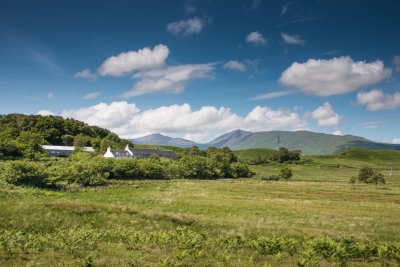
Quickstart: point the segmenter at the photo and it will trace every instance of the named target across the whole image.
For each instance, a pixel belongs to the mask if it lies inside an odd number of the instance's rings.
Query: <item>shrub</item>
[[[246,164],[237,162],[238,163],[235,163],[231,164],[231,172],[235,178],[248,178],[252,176],[253,174],[250,170]]]
[[[293,174],[290,168],[286,167],[284,168],[282,168],[279,173],[279,177],[283,179],[287,180],[293,177]]]
[[[141,177],[142,176],[139,163],[136,159],[116,159],[118,160],[114,160],[113,165],[112,174],[111,178],[120,179],[137,179]]]
[[[385,182],[384,176],[382,173],[374,171],[372,168],[368,167],[364,167],[359,170],[358,178],[359,182],[366,183],[372,183],[376,185],[377,186],[379,182],[380,183],[384,184]]]
[[[45,185],[45,180],[47,177],[43,164],[35,162],[27,161],[14,161],[6,164],[2,173],[3,178],[9,183],[19,185],[24,184],[26,185],[41,186]]]

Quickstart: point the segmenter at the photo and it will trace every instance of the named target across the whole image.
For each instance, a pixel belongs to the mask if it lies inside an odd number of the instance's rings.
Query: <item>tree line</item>
[[[4,163],[0,170],[1,178],[9,183],[17,185],[28,185],[41,187],[60,188],[64,189],[74,185],[83,186],[96,186],[106,184],[108,179],[124,179],[128,180],[143,179],[174,179],[178,178],[201,179],[235,178],[246,177],[251,177],[253,174],[246,164],[238,162],[233,152],[228,148],[219,149],[215,148],[210,148],[205,151],[194,149],[183,155],[179,160],[175,161],[167,159],[161,159],[155,155],[147,159],[122,159],[104,158],[98,155],[93,155],[82,152],[76,152],[69,158],[46,158],[35,161],[25,159],[19,160],[8,161]],[[192,154],[194,150],[197,152]]]

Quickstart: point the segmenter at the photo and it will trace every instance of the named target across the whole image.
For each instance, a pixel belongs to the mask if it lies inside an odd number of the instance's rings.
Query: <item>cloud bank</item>
[[[109,129],[124,138],[132,138],[154,133],[161,133],[191,139],[200,142],[205,142],[219,135],[235,129],[240,129],[252,131],[293,130],[298,130],[307,129],[308,125],[304,118],[294,110],[286,109],[272,109],[268,107],[257,106],[244,116],[238,115],[232,112],[230,108],[209,106],[204,106],[194,111],[189,104],[163,106],[156,108],[141,111],[134,103],[122,102],[102,103],[85,108],[68,110],[62,112],[63,117],[73,118],[84,121],[91,125],[95,125]]]

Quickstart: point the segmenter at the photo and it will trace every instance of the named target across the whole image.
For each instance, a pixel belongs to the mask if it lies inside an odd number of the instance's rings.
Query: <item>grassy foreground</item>
[[[291,181],[266,182],[257,178],[232,180],[111,181],[104,187],[80,189],[76,192],[66,192],[17,187],[0,184],[0,266],[214,266],[327,266],[337,265],[364,266],[398,265],[400,261],[400,177],[397,169],[394,176],[386,178],[387,184],[377,186],[356,184],[354,189],[348,182],[348,177],[357,173],[360,160],[314,157],[312,162],[302,165],[291,165],[295,178]],[[282,165],[253,166],[258,174],[275,174]],[[371,166],[377,168],[383,164],[370,162]]]

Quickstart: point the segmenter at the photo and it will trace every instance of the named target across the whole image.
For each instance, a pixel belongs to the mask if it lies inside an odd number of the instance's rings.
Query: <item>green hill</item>
[[[400,150],[400,145],[387,144],[374,142],[361,137],[349,135],[339,136],[330,134],[318,133],[307,131],[298,131],[294,132],[284,131],[256,132],[254,133],[237,130],[219,137],[208,144],[212,145],[216,145],[219,147],[228,146],[232,149],[266,148],[273,149],[277,149],[280,147],[285,147],[290,150],[299,149],[303,152],[303,155],[326,155],[333,154],[348,148],[355,147],[372,150],[382,149],[391,150]]]
[[[106,129],[95,126],[90,126],[83,122],[72,119],[68,119],[58,116],[46,116],[34,115],[12,114],[0,115],[0,157],[18,157],[29,152],[38,152],[42,144],[61,145],[66,145],[91,146],[98,151],[105,151],[109,145],[115,148],[122,148],[131,142],[124,140],[120,138],[114,133]]]

